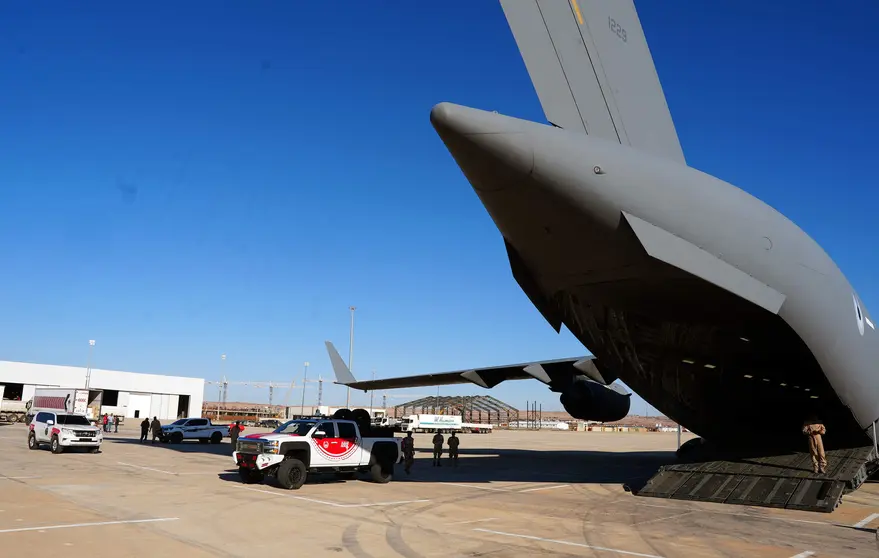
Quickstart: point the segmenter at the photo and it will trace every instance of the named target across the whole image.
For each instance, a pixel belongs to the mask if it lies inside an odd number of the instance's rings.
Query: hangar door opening
[[[177,418],[189,418],[188,413],[189,407],[189,403],[190,395],[179,395],[177,407]]]

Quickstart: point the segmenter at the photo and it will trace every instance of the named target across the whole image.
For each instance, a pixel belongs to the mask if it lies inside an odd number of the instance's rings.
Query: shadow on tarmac
[[[140,442],[139,438],[118,438],[114,437],[110,438],[105,437],[104,442],[117,444],[136,445],[158,449],[177,451],[182,453],[201,454],[209,454],[228,457],[231,463],[232,447],[226,438],[221,444],[203,444],[196,441],[185,441],[179,444],[163,443],[158,440],[153,444],[151,436],[144,442]]]
[[[506,482],[608,484],[621,484],[636,492],[641,489],[660,467],[677,461],[675,451],[619,452],[607,452],[584,450],[557,451],[549,450],[460,448],[457,468],[448,458],[448,449],[444,448],[440,467],[432,466],[432,448],[418,447],[410,475],[406,474],[402,463],[395,467],[394,482],[449,482],[472,483]],[[105,438],[105,443],[140,445],[154,449],[192,454],[208,454],[231,458],[232,447],[226,438],[221,444],[203,444],[193,441],[175,444],[147,441],[142,443],[136,438],[115,438]],[[345,482],[332,474],[322,475],[309,475],[308,484]],[[237,473],[221,473],[218,478],[231,482],[240,482]],[[357,479],[368,479],[368,473],[357,474]]]
[[[607,452],[584,450],[568,451],[509,449],[460,449],[457,467],[449,458],[445,447],[438,467],[433,467],[432,450],[419,447],[409,476],[405,474],[402,465],[398,465],[394,482],[465,482],[470,483],[509,482],[605,484],[623,484],[636,491],[643,487],[662,465],[677,462],[674,451],[632,452]]]

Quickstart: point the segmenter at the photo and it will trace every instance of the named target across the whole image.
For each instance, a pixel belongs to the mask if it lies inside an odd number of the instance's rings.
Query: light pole
[[[370,390],[370,414],[374,416],[373,405],[373,400],[374,390]],[[372,380],[375,381],[375,369],[372,369]]]
[[[221,407],[221,403],[225,398],[226,385],[227,387],[226,380],[224,374],[224,363],[226,358],[226,354],[221,354],[221,375],[223,382],[220,388],[220,393],[218,394],[217,413],[217,420],[219,421]]]
[[[304,416],[304,408],[305,390],[307,379],[307,373],[309,365],[308,360],[304,364],[304,375],[302,391],[303,390],[301,401],[300,418]]]
[[[351,305],[349,308],[351,315],[350,325],[349,348],[349,357],[348,366],[349,370],[353,375],[353,368],[352,364],[353,358],[353,347],[354,325],[354,314],[356,307]],[[350,387],[346,387],[346,408],[350,408]]]
[[[85,383],[85,387],[87,391],[90,386],[91,363],[93,348],[95,345],[95,340],[89,340],[89,354],[87,364],[87,369]]]

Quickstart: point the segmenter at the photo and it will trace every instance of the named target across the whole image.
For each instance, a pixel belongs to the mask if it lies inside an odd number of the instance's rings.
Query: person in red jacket
[[[237,450],[237,441],[240,434],[245,428],[240,424],[240,421],[236,421],[235,423],[230,426],[229,430],[233,452]]]

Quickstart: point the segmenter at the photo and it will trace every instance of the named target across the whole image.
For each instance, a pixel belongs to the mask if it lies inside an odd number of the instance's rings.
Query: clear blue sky
[[[306,359],[312,376],[331,373],[322,341],[332,339],[347,359],[349,305],[356,305],[354,375],[382,377],[586,354],[570,333],[554,334],[512,280],[500,235],[428,122],[434,103],[451,101],[543,122],[543,113],[497,2],[452,0],[442,3],[405,2],[156,2],[8,3],[0,11],[0,359],[85,366],[89,339],[97,339],[93,364],[102,368],[219,378],[221,353],[228,354],[225,373],[231,380],[299,380]],[[636,4],[689,164],[744,188],[789,216],[822,244],[851,280],[874,316],[879,311],[876,168],[879,37],[875,32],[879,3],[860,0],[832,10],[823,2],[655,2]],[[489,393],[520,406],[536,398],[547,409],[560,409],[557,397],[535,381],[504,384]],[[235,389],[232,399],[266,399],[265,390]],[[344,402],[343,389],[325,389],[325,402]],[[440,393],[486,393],[470,386]]]

